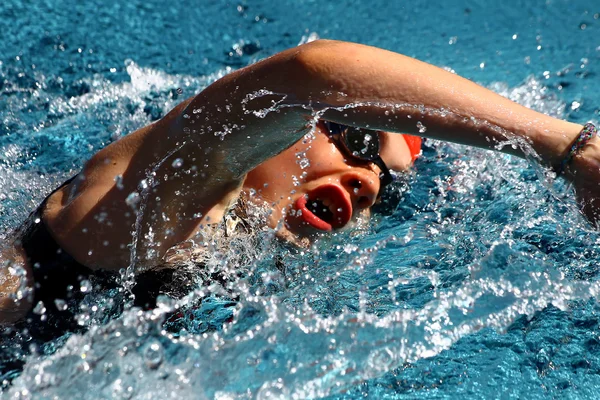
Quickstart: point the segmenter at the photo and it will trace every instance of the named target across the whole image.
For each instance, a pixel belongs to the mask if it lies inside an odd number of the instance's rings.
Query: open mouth
[[[317,229],[323,231],[329,231],[343,227],[350,221],[352,214],[352,204],[344,193],[343,189],[335,185],[322,185],[309,193],[307,196],[300,197],[296,202],[296,208],[300,217],[304,222]]]

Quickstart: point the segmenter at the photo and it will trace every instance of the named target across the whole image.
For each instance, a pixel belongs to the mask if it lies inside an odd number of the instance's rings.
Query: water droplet
[[[90,291],[92,287],[90,281],[88,280],[82,280],[80,283],[80,291],[83,293],[89,292]]]
[[[157,341],[155,340],[148,344],[144,352],[144,358],[146,366],[151,369],[155,369],[159,367],[163,360],[163,350],[162,345]]]
[[[113,382],[112,387],[112,392],[113,398],[127,399],[131,399],[135,393],[135,389],[133,385],[129,384],[130,383],[119,378]]]
[[[264,383],[258,391],[256,395],[256,399],[262,400],[271,399],[285,399],[290,397],[290,392],[284,384],[281,378],[275,381],[269,382]]]
[[[298,161],[298,163],[301,169],[305,169],[309,167],[310,167],[310,162],[308,158],[304,157]]]
[[[173,308],[174,303],[173,299],[165,295],[159,295],[156,300],[157,308],[166,312],[171,311]]]
[[[176,169],[181,168],[183,164],[183,159],[179,158],[178,158],[174,160],[172,164],[172,167]]]
[[[548,365],[550,361],[550,358],[545,350],[545,349],[542,348],[538,353],[535,358],[535,361],[539,368],[540,367],[544,367]]]
[[[38,315],[42,315],[46,313],[46,308],[43,302],[44,301],[39,301],[33,309],[33,313],[37,314]]]
[[[116,187],[120,190],[122,190],[124,188],[123,183],[123,178],[121,174],[119,174],[115,176],[114,180],[116,184]]]
[[[421,121],[418,121],[416,125],[418,129],[419,133],[425,133],[427,129],[422,123]]]
[[[54,303],[56,307],[59,311],[63,311],[67,310],[68,306],[65,300],[60,299],[56,299],[55,298]]]
[[[135,209],[137,206],[141,198],[138,192],[133,192],[129,194],[125,201],[128,206]]]

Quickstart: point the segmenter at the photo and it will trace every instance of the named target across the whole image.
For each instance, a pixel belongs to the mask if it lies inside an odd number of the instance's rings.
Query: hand
[[[577,201],[582,212],[587,218],[596,228],[600,228],[600,139],[597,135],[587,143],[580,153],[575,156],[567,166],[565,173],[565,177],[572,182],[575,188],[577,197]]]

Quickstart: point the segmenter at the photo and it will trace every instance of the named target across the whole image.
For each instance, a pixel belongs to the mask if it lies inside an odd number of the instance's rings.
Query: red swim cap
[[[403,136],[408,146],[412,159],[413,162],[419,157],[421,153],[421,149],[422,141],[421,137],[404,134],[403,135]]]

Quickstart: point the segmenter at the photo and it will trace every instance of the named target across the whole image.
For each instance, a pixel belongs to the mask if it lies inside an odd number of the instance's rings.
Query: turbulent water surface
[[[379,214],[363,226],[322,240],[303,252],[278,243],[269,231],[233,238],[204,261],[214,273],[224,276],[217,285],[208,274],[196,277],[195,291],[179,300],[161,296],[156,309],[147,312],[130,306],[127,275],[117,288],[101,291],[93,279],[80,282],[85,298],[74,310],[80,329],[48,342],[30,341],[28,332],[4,330],[0,360],[4,397],[11,398],[415,398],[595,398],[600,391],[600,341],[597,296],[600,235],[586,223],[576,209],[571,189],[529,160],[429,140],[406,185],[394,187],[403,194],[393,213]],[[111,2],[99,7],[58,0],[31,5],[9,0],[0,5],[0,166],[0,233],[4,239],[53,187],[77,171],[90,155],[112,141],[163,116],[174,105],[234,69],[315,37],[349,40],[383,47],[431,62],[475,80],[525,106],[572,121],[597,121],[600,45],[600,8],[592,1],[552,1],[532,9],[526,0],[491,6],[488,1],[388,2],[248,1],[165,6],[151,1]]]

